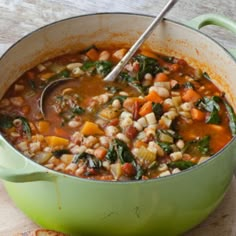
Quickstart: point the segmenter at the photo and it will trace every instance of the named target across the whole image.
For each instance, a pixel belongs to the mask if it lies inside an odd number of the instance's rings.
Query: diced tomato
[[[126,136],[130,139],[134,139],[137,135],[138,134],[138,130],[133,126],[130,126],[126,128],[125,132]]]
[[[136,174],[136,170],[132,163],[126,163],[121,166],[122,172],[123,174],[130,177],[135,175]]]
[[[119,119],[117,118],[113,119],[109,122],[110,127],[111,126],[117,126],[119,123]]]

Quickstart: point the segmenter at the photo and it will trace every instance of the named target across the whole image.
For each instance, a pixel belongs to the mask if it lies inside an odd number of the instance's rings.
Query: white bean
[[[129,143],[130,141],[128,137],[122,133],[118,133],[116,136],[117,138],[125,142],[125,143]]]
[[[113,126],[107,126],[105,129],[105,134],[110,137],[112,137],[116,135],[119,131],[119,129],[117,127]]]
[[[121,104],[119,100],[117,99],[115,99],[112,103],[112,105],[113,107],[118,109],[121,108]]]
[[[99,56],[99,60],[101,61],[108,60],[110,57],[110,53],[107,51],[105,50],[101,52]]]
[[[174,152],[170,154],[170,157],[172,161],[176,161],[182,159],[182,155],[183,157],[182,152],[178,151],[176,152]]]
[[[72,128],[76,128],[77,127],[81,124],[81,122],[74,120],[72,120],[68,122],[68,126]]]

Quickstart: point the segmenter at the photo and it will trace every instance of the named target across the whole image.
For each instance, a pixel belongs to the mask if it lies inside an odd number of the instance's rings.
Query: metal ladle
[[[150,25],[133,45],[125,55],[120,61],[104,79],[104,81],[114,81],[117,77],[124,67],[132,57],[139,48],[144,41],[148,38],[155,28],[160,22],[163,18],[166,13],[171,9],[178,0],[170,0],[164,7],[159,14],[158,14]],[[44,107],[44,99],[47,92],[50,89],[59,83],[71,80],[72,78],[61,78],[61,79],[54,81],[53,81],[46,86],[42,92],[42,93],[39,100],[39,108],[41,113],[45,118]]]

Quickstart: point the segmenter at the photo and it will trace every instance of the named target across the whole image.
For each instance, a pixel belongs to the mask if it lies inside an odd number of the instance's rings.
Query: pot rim
[[[28,157],[24,155],[18,150],[0,133],[1,139],[5,141],[9,146],[11,148],[24,159],[28,162],[28,160],[32,164],[42,168],[46,170],[45,174],[49,172],[58,175],[65,177],[71,177],[85,182],[113,184],[127,184],[138,183],[142,184],[142,183],[167,180],[171,180],[172,178],[176,178],[176,174],[178,176],[185,175],[202,167],[208,165],[216,159],[226,149],[235,142],[236,136],[233,136],[232,138],[223,148],[213,155],[207,160],[199,164],[197,164],[190,168],[183,170],[178,173],[173,174],[166,176],[159,177],[146,180],[136,180],[118,181],[114,181],[100,180],[83,178],[68,174],[53,170],[46,167],[42,165],[37,163]],[[11,49],[17,46],[17,44],[33,34],[44,29],[60,23],[66,21],[78,18],[85,17],[100,15],[124,15],[141,16],[151,18],[155,18],[155,16],[149,14],[129,12],[99,12],[93,13],[83,14],[66,18],[59,20],[55,21],[40,27],[28,33],[19,39],[15,42],[2,54],[0,58],[0,63]],[[175,24],[193,31],[200,34],[218,46],[236,63],[236,58],[231,55],[228,50],[215,40],[206,34],[202,32],[183,23],[172,20],[165,18],[163,18],[164,21],[168,21]]]

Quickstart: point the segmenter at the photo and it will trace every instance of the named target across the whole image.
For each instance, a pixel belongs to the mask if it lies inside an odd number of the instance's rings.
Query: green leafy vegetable
[[[64,154],[70,154],[70,151],[67,149],[58,149],[60,150],[56,150],[52,151],[53,156],[57,157],[55,158],[59,158]]]
[[[13,126],[13,122],[14,118],[10,117],[12,116],[1,114],[0,117],[0,128],[4,129],[8,129],[12,127]]]
[[[222,100],[219,96],[213,96],[211,97],[212,98],[204,97],[198,102],[197,102],[196,106],[200,109],[204,109],[209,112],[213,112],[216,109],[218,112],[220,109],[219,102],[223,101]]]
[[[184,88],[190,88],[195,89],[194,85],[190,82],[189,81],[185,83],[184,83],[183,87],[184,85]]]
[[[161,142],[157,142],[160,147],[168,154],[169,154],[173,152],[173,150],[170,144],[169,143]]]
[[[137,164],[133,155],[126,143],[121,140],[117,139],[115,139],[112,144],[111,144],[107,153],[105,157],[108,160],[112,163],[115,163],[119,157],[121,164],[128,163],[132,163],[132,164],[136,169],[136,174],[134,178],[138,180],[139,179],[141,178],[144,172],[142,168]]]
[[[161,56],[161,60],[162,59],[166,62],[170,63],[174,63],[175,57],[169,56]]]
[[[22,121],[22,129],[29,139],[31,136],[31,130],[28,120],[24,117],[21,116],[16,118],[19,119]]]
[[[210,140],[210,136],[205,136],[202,138],[198,140],[200,141],[197,141],[197,146],[199,151],[204,155],[209,153],[210,147],[209,148]]]
[[[105,157],[106,159],[112,163],[115,163],[117,159],[117,153],[114,145],[112,144],[111,144]]]
[[[113,66],[113,63],[109,61],[98,61],[95,63],[96,67],[97,73],[103,76],[105,76],[110,73],[111,70]]]
[[[219,96],[212,96],[211,98],[205,97],[204,97],[198,101],[196,105],[199,109],[203,109],[209,112],[210,112],[210,114],[207,120],[206,119],[206,123],[219,124],[220,124],[221,120],[219,114],[220,107],[219,103],[223,101],[222,100]]]
[[[195,165],[196,165],[196,164],[190,161],[178,160],[180,161],[171,162],[167,164],[169,166],[167,167],[174,168],[179,168],[180,170],[184,170],[189,168]]]
[[[163,71],[161,67],[159,65],[157,60],[156,59],[144,56],[145,55],[138,54],[138,55],[133,58],[139,62],[139,64],[140,68],[138,74],[138,78],[137,78],[140,83],[143,79],[145,74],[149,73],[153,75],[153,76],[157,74],[158,73]]]
[[[109,61],[94,61],[96,62],[90,61],[86,61],[88,62],[85,62],[81,68],[82,70],[86,71],[91,70],[91,73],[95,73],[99,74],[103,76],[105,76],[109,73],[110,73],[111,70],[113,66],[113,63]]]
[[[214,109],[210,114],[208,118],[206,119],[206,123],[215,124],[220,124],[221,120],[221,119],[219,115],[218,110]]]
[[[87,165],[89,168],[98,169],[102,167],[102,162],[93,155],[85,152],[78,154],[73,157],[72,163],[78,163],[79,160],[83,159],[84,162],[88,164]]]
[[[115,149],[117,153],[117,155],[121,162],[123,164],[127,162],[129,163],[134,161],[134,157],[126,143],[121,140],[117,139],[115,139],[113,144],[115,147]]]
[[[207,72],[203,72],[202,75],[202,76],[208,80],[212,80],[211,79]]]
[[[135,166],[136,168],[136,174],[134,178],[137,180],[140,180],[142,177],[144,173],[144,171],[141,166],[136,164]]]
[[[182,153],[188,152],[193,155],[209,155],[210,153],[210,136],[205,136],[199,139],[195,139],[191,141],[187,142],[182,150]]]
[[[122,81],[124,81],[128,83],[128,84],[136,89],[137,89],[137,91],[143,94],[147,93],[146,92],[146,87],[142,86],[141,82],[139,81],[137,77],[133,77],[126,72],[121,72],[119,75]]]
[[[152,110],[154,113],[157,120],[161,119],[160,118],[163,114],[164,113],[163,109],[163,105],[159,103],[152,103]]]
[[[72,108],[72,113],[78,115],[80,115],[84,113],[85,111],[85,109],[79,106],[76,106]]]
[[[31,89],[35,91],[36,89],[36,85],[35,81],[31,79],[27,79],[28,84]]]
[[[114,94],[120,91],[121,89],[117,87],[113,86],[106,86],[105,89],[110,92]]]
[[[69,77],[70,76],[70,72],[68,70],[65,70],[61,71],[59,74],[58,72],[58,77]]]
[[[85,62],[84,62],[81,68],[83,71],[87,71],[93,69],[95,69],[95,62],[91,61],[87,61]]]
[[[228,114],[229,120],[229,126],[231,130],[232,135],[235,136],[236,134],[236,116],[234,112],[232,107],[229,105],[227,101],[224,101],[225,106]]]

